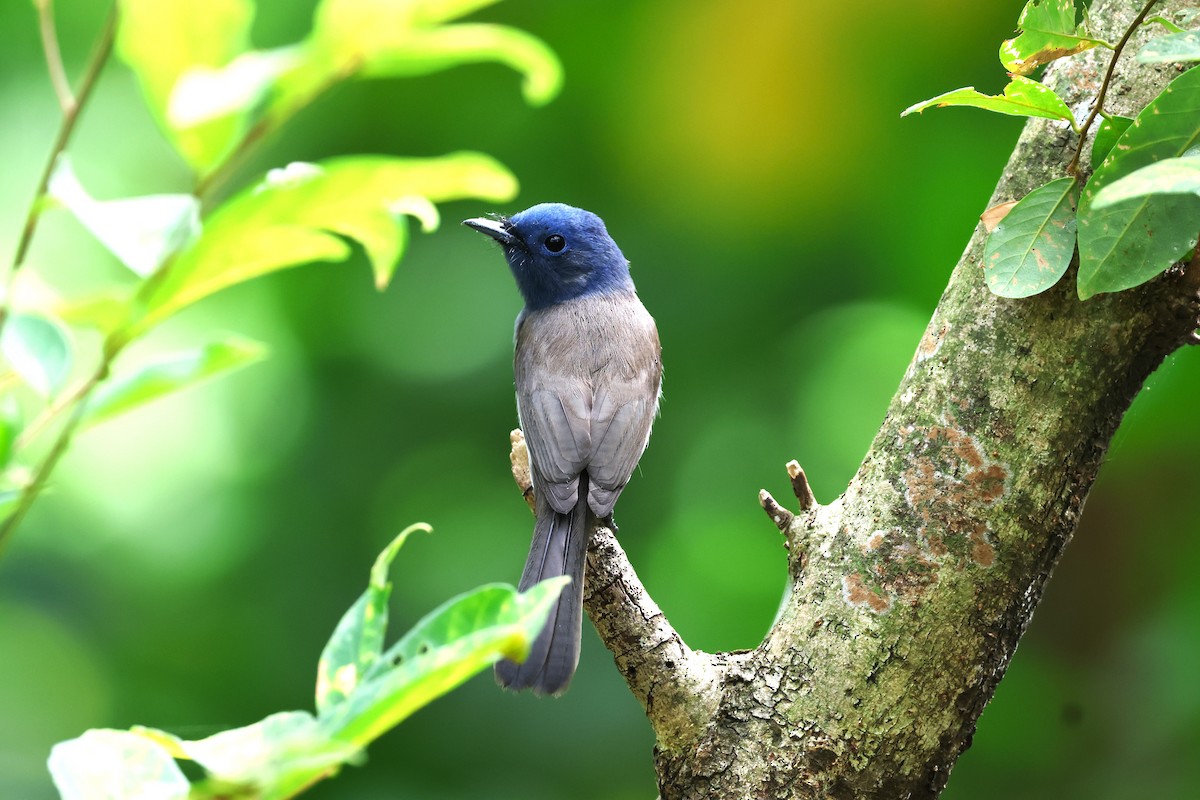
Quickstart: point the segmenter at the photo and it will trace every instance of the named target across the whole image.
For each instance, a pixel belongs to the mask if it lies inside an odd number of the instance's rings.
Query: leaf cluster
[[[984,278],[990,290],[1001,297],[1020,298],[1043,292],[1058,282],[1066,272],[1078,247],[1077,293],[1080,299],[1139,286],[1190,256],[1200,230],[1200,70],[1187,69],[1133,118],[1105,115],[1103,105],[1107,82],[1102,86],[1093,112],[1081,125],[1061,98],[1048,86],[1027,76],[1046,63],[1097,47],[1109,49],[1115,62],[1132,33],[1142,25],[1161,25],[1172,32],[1145,44],[1136,56],[1143,63],[1200,61],[1200,30],[1187,31],[1164,17],[1147,17],[1154,0],[1147,4],[1116,46],[1089,34],[1085,10],[1074,0],[1029,0],[1018,19],[1019,34],[1000,45],[1000,61],[1010,73],[1010,82],[999,96],[986,96],[969,87],[944,94],[908,108],[902,116],[934,106],[972,106],[1005,114],[1061,120],[1079,136],[1079,147],[1065,175],[1035,189],[1019,201],[992,208],[983,217],[989,232],[984,254]],[[1092,139],[1090,178],[1078,165],[1079,154],[1097,115],[1103,118]],[[1188,13],[1180,21],[1191,22],[1196,14]]]
[[[369,259],[378,289],[386,288],[409,241],[409,217],[428,233],[439,226],[438,203],[467,198],[503,203],[517,194],[517,179],[493,158],[472,151],[429,158],[364,155],[282,165],[237,191],[227,191],[241,161],[320,95],[344,81],[420,75],[468,63],[494,60],[519,72],[526,100],[537,105],[553,98],[562,83],[559,61],[544,43],[521,30],[458,19],[498,0],[320,0],[308,35],[289,46],[264,50],[250,46],[255,0],[117,0],[83,84],[89,89],[112,49],[135,76],[155,122],[195,178],[191,192],[102,199],[90,193],[65,151],[85,94],[63,97],[64,121],[9,276],[6,302],[0,308],[0,386],[0,546],[4,543],[34,501],[74,432],[132,409],[148,401],[261,359],[266,348],[237,336],[217,336],[192,350],[127,370],[117,356],[171,316],[210,295],[262,275],[306,263],[346,261],[358,244]],[[39,284],[36,296],[15,279],[41,215],[57,209],[71,214],[126,270],[118,284],[95,295],[71,296],[70,290]],[[40,3],[43,38],[53,40],[53,4]],[[98,337],[103,344],[91,355],[76,341]],[[46,51],[53,74],[63,74],[56,51]]]
[[[420,522],[402,531],[376,558],[366,590],[342,617],[322,652],[318,665],[316,712],[294,711],[275,713],[256,723],[195,740],[185,740],[161,730],[137,726],[128,730],[94,729],[54,747],[49,760],[51,774],[63,800],[109,800],[148,796],[164,800],[199,800],[225,798],[285,799],[338,772],[343,765],[362,762],[364,747],[404,719],[501,658],[522,660],[544,625],[551,608],[569,577],[551,578],[521,593],[509,585],[490,584],[455,597],[421,619],[410,631],[384,651],[391,583],[387,575],[393,560],[410,533],[431,530]],[[192,761],[204,770],[203,778],[190,782],[176,761]]]

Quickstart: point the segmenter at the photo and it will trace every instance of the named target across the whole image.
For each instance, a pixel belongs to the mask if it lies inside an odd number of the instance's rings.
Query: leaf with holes
[[[1096,208],[1094,200],[1105,187],[1155,162],[1182,156],[1200,143],[1200,68],[1182,73],[1140,113],[1084,188],[1078,214],[1080,263],[1077,294],[1084,300],[1098,293],[1118,291],[1138,285],[1163,272],[1195,246],[1200,228],[1200,196],[1151,194],[1126,202]]]
[[[1119,116],[1113,116],[1101,121],[1093,140],[1091,155],[1091,165],[1094,172],[1112,152],[1115,144],[1133,122],[1131,118]]]
[[[1041,292],[1056,284],[1068,267],[1075,249],[1076,235],[1075,202],[1077,196],[1075,180],[1069,176],[1052,181],[1032,191],[1015,206],[989,235],[984,254],[984,274],[989,289],[998,296],[1010,298],[1027,297]]]
[[[378,556],[371,570],[368,588],[343,616],[325,647],[319,660],[316,694],[316,707],[319,714],[326,714],[336,705],[344,701],[358,686],[367,670],[374,665],[382,652],[388,617],[388,602],[392,586],[387,574],[391,564],[407,537],[418,530],[429,534],[432,529],[427,524],[417,523],[403,530]]]
[[[1014,76],[1002,95],[994,96],[982,94],[971,87],[951,91],[914,105],[902,112],[902,117],[933,107],[968,106],[1010,115],[1068,120],[1074,128],[1076,123],[1070,110],[1054,91],[1040,83],[1020,76]]]
[[[516,195],[516,178],[492,158],[465,151],[437,158],[410,159],[381,156],[340,157],[315,164],[297,164],[269,173],[266,179],[224,203],[205,223],[202,236],[178,255],[169,268],[143,286],[135,301],[135,317],[113,335],[120,341],[130,340],[188,305],[230,286],[285,268],[318,261],[345,261],[352,253],[345,239],[360,241],[373,267],[378,287],[387,284],[409,239],[404,215],[415,216],[427,232],[439,224],[434,203],[473,197],[499,203]]]
[[[362,748],[420,708],[454,688],[501,658],[524,660],[568,578],[564,576],[541,582],[522,594],[511,586],[498,584],[483,586],[450,600],[418,622],[413,629],[378,658],[345,700],[329,708],[321,718],[334,737]]]
[[[1153,40],[1144,45],[1137,54],[1137,60],[1142,63],[1162,63],[1195,61],[1200,60],[1200,30],[1195,30],[1171,34]]]
[[[1023,9],[1018,21],[1019,35],[1002,43],[999,52],[1000,59],[1006,70],[1015,75],[1027,75],[1043,64],[1084,51],[1105,43],[1082,33],[1076,23],[1075,0],[1030,0]]]

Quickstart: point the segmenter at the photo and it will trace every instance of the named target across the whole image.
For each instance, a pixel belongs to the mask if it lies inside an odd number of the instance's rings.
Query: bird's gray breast
[[[597,516],[607,516],[645,448],[657,406],[661,376],[660,349],[654,322],[633,292],[610,296],[584,297],[521,315],[517,324],[514,369],[519,418],[529,446],[536,489],[544,492],[557,512],[566,513],[576,504],[579,474],[586,469],[590,477],[589,502]]]

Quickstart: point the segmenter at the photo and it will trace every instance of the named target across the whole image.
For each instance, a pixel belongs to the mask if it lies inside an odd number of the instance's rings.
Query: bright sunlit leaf
[[[21,313],[13,313],[7,318],[0,339],[0,350],[11,366],[24,382],[44,397],[49,398],[60,391],[70,373],[72,359],[70,340],[66,330],[60,323],[45,316]]]
[[[343,616],[325,647],[319,660],[316,694],[316,707],[319,714],[326,715],[333,706],[343,701],[358,686],[367,670],[372,666],[382,653],[388,618],[388,603],[392,585],[388,576],[391,564],[407,537],[416,531],[431,532],[431,528],[422,522],[405,528],[379,555],[371,570],[368,588]]]
[[[51,776],[62,800],[188,800],[189,783],[169,753],[153,740],[128,731],[93,729],[77,738],[56,744],[51,751],[48,763]]]
[[[959,106],[969,106],[1010,115],[1061,119],[1076,124],[1070,110],[1054,91],[1040,83],[1020,76],[1014,76],[1002,95],[994,96],[982,94],[971,87],[951,91],[914,105],[902,112],[901,117],[932,107]]]
[[[363,747],[419,709],[503,657],[523,661],[569,577],[564,576],[543,581],[522,594],[510,586],[498,584],[484,586],[453,599],[423,618],[414,628],[376,660],[355,690],[320,719],[336,738]]]
[[[179,126],[172,123],[168,112],[175,83],[186,73],[197,68],[222,68],[246,49],[255,6],[251,0],[120,0],[120,13],[116,44],[117,52],[136,75],[153,115],[168,138],[188,163],[202,175],[212,170],[231,150],[245,129],[245,114],[233,114],[198,125]],[[248,103],[242,110],[249,113]]]
[[[1102,292],[1112,292],[1136,286],[1163,272],[1196,245],[1200,216],[1200,198],[1189,194],[1151,194],[1099,208],[1094,201],[1106,186],[1151,164],[1186,155],[1200,140],[1200,70],[1192,69],[1178,76],[1146,107],[1119,140],[1084,189],[1078,212],[1080,264],[1077,290],[1082,300]]]
[[[1030,0],[1023,9],[1018,21],[1019,35],[1002,43],[999,53],[1000,59],[1006,70],[1015,75],[1028,75],[1038,67],[1057,59],[1078,53],[1105,43],[1082,34],[1076,24],[1075,0]]]
[[[229,200],[205,222],[203,235],[177,257],[163,279],[148,283],[137,300],[142,313],[120,335],[130,339],[184,307],[222,289],[280,269],[317,261],[344,261],[352,251],[342,236],[359,241],[369,257],[378,282],[385,283],[405,249],[408,229],[402,215],[416,209],[423,223],[433,220],[428,204],[466,198],[502,202],[516,195],[517,182],[506,169],[485,155],[465,152],[432,159],[408,159],[383,156],[342,157],[311,165],[297,165],[269,174],[266,179]]]
[[[261,789],[260,798],[286,798],[319,776],[329,773],[357,756],[359,749],[344,742],[331,739],[309,712],[291,711],[273,714],[251,725],[221,732],[200,740],[179,742],[181,752],[201,766],[213,777],[227,783]]]
[[[373,77],[389,77],[421,75],[443,70],[463,63],[496,62],[509,67],[523,76],[522,91],[526,101],[533,105],[544,105],[556,96],[562,85],[562,69],[556,55],[543,41],[521,30],[505,26],[485,24],[458,24],[411,32],[404,40],[366,55],[361,74]]]
[[[1175,33],[1152,40],[1142,47],[1137,56],[1137,60],[1142,63],[1157,63],[1184,62],[1200,60],[1200,30],[1193,30],[1179,33]]]
[[[58,161],[48,184],[48,194],[69,210],[89,232],[129,269],[141,277],[149,277],[171,256],[200,234],[199,204],[195,196],[180,194],[154,195],[99,202],[91,197],[79,181],[68,159],[63,155]]]
[[[1091,165],[1094,172],[1112,152],[1117,141],[1134,121],[1130,118],[1119,116],[1112,116],[1101,121],[1094,137],[1091,155]]]
[[[107,334],[121,324],[128,314],[129,292],[106,291],[97,294],[61,300],[52,306],[53,313],[67,325],[95,329],[103,334]]]
[[[107,420],[164,396],[198,384],[212,377],[238,369],[263,359],[267,349],[260,343],[238,337],[228,337],[222,340],[212,342],[194,351],[171,356],[144,366],[129,375],[116,375],[103,383],[89,402],[83,424],[90,425]]]
[[[254,106],[269,130],[277,127],[332,86],[349,79],[422,75],[467,63],[496,62],[510,67],[523,76],[522,90],[528,102],[541,105],[556,96],[562,84],[561,62],[545,43],[524,31],[492,24],[441,24],[470,13],[497,0],[410,0],[323,0],[316,7],[311,35],[294,45],[274,50],[246,52],[222,65],[202,65],[184,75],[172,97],[169,117],[177,126],[208,125],[239,119],[243,111]]]
[[[1034,190],[1014,206],[989,235],[984,252],[984,275],[989,289],[998,296],[1010,298],[1029,297],[1056,284],[1068,267],[1075,249],[1076,237],[1075,201],[1076,185],[1074,178],[1064,177],[1050,182]]]
[[[1105,186],[1094,198],[1091,206],[1097,209],[1134,199],[1152,195],[1191,194],[1200,195],[1200,155],[1190,155],[1177,158],[1168,158],[1148,165]]]
[[[538,38],[517,29],[491,24],[439,24],[466,14],[491,3],[482,0],[424,1],[400,3],[383,0],[322,0],[315,13],[311,47],[313,61],[325,60],[328,74],[336,76],[353,72],[365,76],[399,76],[422,75],[466,63],[495,62],[508,66],[523,75],[523,93],[530,104],[543,105],[556,95],[562,84],[562,66],[552,50]]]
[[[223,68],[200,66],[187,71],[181,75],[170,95],[166,114],[169,124],[176,130],[191,129],[211,121],[243,113],[252,108],[267,94],[282,75],[295,68],[303,56],[298,48],[291,47],[272,50],[247,52],[235,58]]]

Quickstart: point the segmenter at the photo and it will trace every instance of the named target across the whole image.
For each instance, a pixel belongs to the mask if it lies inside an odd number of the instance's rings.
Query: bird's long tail
[[[563,590],[542,631],[533,643],[527,659],[521,664],[506,660],[496,663],[495,672],[499,685],[512,690],[531,689],[538,694],[558,694],[565,691],[578,663],[581,639],[583,584],[583,572],[592,514],[587,503],[588,477],[580,475],[578,501],[570,514],[558,514],[542,496],[538,497],[536,522],[530,551],[519,585],[521,592],[545,579],[568,574],[572,580]]]

